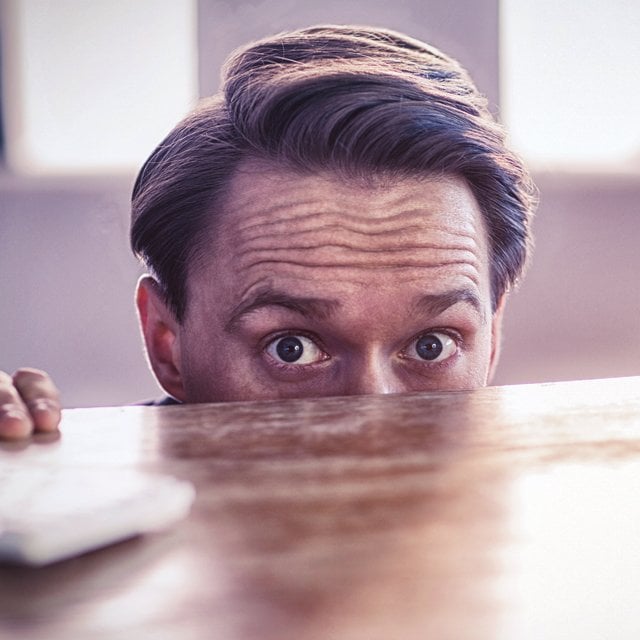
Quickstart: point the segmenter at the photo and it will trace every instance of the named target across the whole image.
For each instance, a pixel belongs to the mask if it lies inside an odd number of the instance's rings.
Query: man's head
[[[162,386],[181,400],[196,401],[475,387],[486,383],[495,364],[504,296],[521,274],[529,250],[532,189],[526,170],[504,145],[504,136],[466,73],[456,62],[429,46],[393,32],[370,28],[318,27],[268,38],[236,53],[226,65],[221,92],[203,104],[165,139],[141,170],[133,194],[132,244],[155,278],[142,281],[137,298],[150,361]]]

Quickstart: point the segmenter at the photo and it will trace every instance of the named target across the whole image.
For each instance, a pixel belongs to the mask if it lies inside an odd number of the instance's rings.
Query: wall
[[[127,247],[129,176],[117,179],[39,180],[35,189],[32,181],[0,181],[0,369],[11,371],[22,365],[43,368],[51,372],[62,390],[67,406],[127,403],[157,394],[156,386],[147,371],[139,341],[133,302],[133,293],[139,267]]]
[[[640,176],[543,174],[536,177],[541,193],[541,201],[535,225],[536,249],[530,270],[520,289],[511,296],[505,323],[505,344],[498,373],[494,382],[498,384],[635,375],[640,373]]]

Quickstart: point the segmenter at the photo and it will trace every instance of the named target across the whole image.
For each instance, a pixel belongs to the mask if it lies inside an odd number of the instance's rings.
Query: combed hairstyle
[[[489,112],[486,101],[459,63],[431,46],[390,30],[369,27],[319,26],[281,34],[251,44],[233,53],[224,66],[220,92],[208,99],[173,129],[143,165],[133,189],[131,238],[132,248],[160,283],[167,302],[178,320],[183,321],[189,298],[189,271],[211,244],[211,232],[234,174],[243,161],[258,159],[305,174],[330,171],[347,180],[363,181],[441,175],[462,177],[470,187],[482,210],[489,239],[492,300],[494,311],[504,292],[518,280],[526,263],[531,244],[530,226],[536,193],[523,163],[506,147],[504,132]]]

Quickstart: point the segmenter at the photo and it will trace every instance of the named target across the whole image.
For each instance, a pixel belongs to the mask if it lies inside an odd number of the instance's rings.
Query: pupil
[[[278,355],[283,361],[291,363],[296,361],[303,355],[303,344],[297,337],[286,337],[279,341],[276,348]]]
[[[434,360],[443,352],[443,343],[434,335],[426,335],[419,339],[416,344],[416,351],[421,358],[425,360]]]

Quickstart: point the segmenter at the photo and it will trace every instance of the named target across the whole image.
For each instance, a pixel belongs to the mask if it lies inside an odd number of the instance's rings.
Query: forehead
[[[209,241],[206,253],[191,283],[194,297],[206,296],[214,290],[219,302],[244,299],[267,289],[305,295],[356,299],[372,289],[393,289],[397,295],[405,291],[439,293],[461,288],[473,289],[479,298],[488,297],[488,263],[486,234],[481,213],[473,194],[462,179],[454,177],[413,178],[364,184],[346,180],[332,173],[305,175],[255,162],[245,164],[235,175]]]
[[[241,165],[233,177],[223,205],[220,220],[223,230],[240,229],[263,223],[286,222],[304,215],[317,217],[323,214],[337,214],[344,220],[357,218],[363,223],[383,222],[399,214],[417,214],[422,229],[429,225],[427,218],[439,215],[461,231],[476,232],[476,225],[482,218],[476,200],[463,178],[448,175],[398,178],[372,175],[370,179],[350,178],[328,171],[310,174],[272,165],[262,161],[252,160]]]

